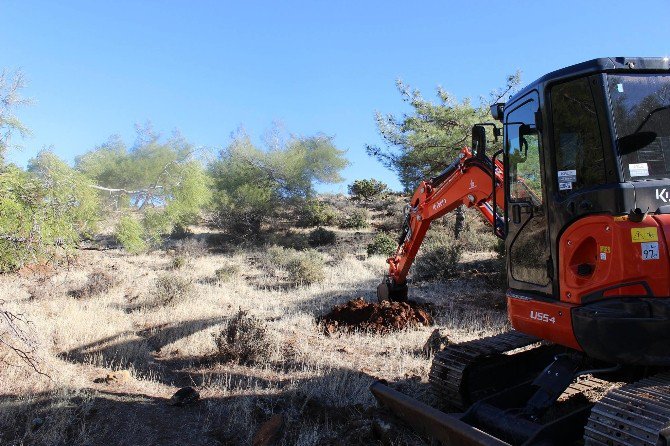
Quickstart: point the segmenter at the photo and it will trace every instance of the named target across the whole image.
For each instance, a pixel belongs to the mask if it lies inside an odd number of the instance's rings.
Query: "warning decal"
[[[633,243],[652,242],[657,242],[658,240],[657,227],[643,227],[641,228],[631,228],[631,239]]]

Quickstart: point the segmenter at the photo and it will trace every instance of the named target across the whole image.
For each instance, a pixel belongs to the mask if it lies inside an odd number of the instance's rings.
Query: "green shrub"
[[[178,240],[184,239],[193,235],[193,233],[188,226],[181,223],[176,223],[174,226],[170,235],[170,238]]]
[[[334,244],[336,240],[336,236],[335,232],[326,229],[321,227],[318,227],[309,233],[308,241],[310,245],[314,247]]]
[[[396,239],[390,235],[384,233],[380,233],[376,235],[371,243],[367,245],[367,255],[378,255],[389,256],[393,255],[396,251],[398,247],[398,243]]]
[[[224,282],[228,282],[239,275],[241,272],[241,267],[236,264],[231,264],[224,267],[220,268],[215,271],[215,281],[220,283]]]
[[[272,245],[267,248],[264,253],[263,257],[264,261],[263,263],[268,263],[274,265],[280,265],[284,263],[286,259],[293,250],[294,255],[296,250],[286,249],[282,246]]]
[[[368,227],[368,213],[363,209],[354,209],[340,222],[339,227],[343,229],[360,229]]]
[[[388,216],[396,215],[401,216],[402,214],[402,210],[405,206],[405,202],[399,201],[395,196],[387,196],[377,200],[372,203],[370,207],[374,210]]]
[[[289,230],[282,234],[278,233],[271,234],[269,238],[269,243],[280,246],[286,248],[300,250],[309,249],[309,243],[307,234],[300,232]]]
[[[270,257],[274,259],[275,264],[287,271],[287,281],[294,285],[308,285],[314,283],[322,282],[326,277],[326,265],[321,254],[314,250],[300,251],[285,249],[281,251],[269,249]]]
[[[387,216],[382,218],[375,224],[375,228],[382,232],[390,233],[394,233],[396,234],[400,233],[402,228],[404,224],[404,218],[401,212],[399,214],[391,216]]]
[[[247,135],[239,135],[227,148],[221,151],[218,159],[210,164],[210,174],[214,183],[213,206],[216,210],[215,219],[216,223],[239,236],[256,237],[262,227],[263,223],[270,222],[287,209],[294,210],[296,205],[302,203],[305,197],[314,196],[315,183],[330,183],[342,181],[339,172],[348,164],[343,151],[336,148],[331,138],[321,135],[313,137],[291,138],[278,147],[266,148],[255,146]]]
[[[430,235],[423,244],[419,255],[416,259],[414,267],[414,274],[417,279],[446,279],[456,276],[458,272],[458,264],[463,252],[463,244],[456,240],[449,234],[438,232]]]
[[[269,246],[261,255],[259,259],[259,266],[269,274],[279,279],[285,275],[287,283],[293,285],[306,285],[323,281],[325,278],[325,263],[323,258],[317,251],[310,249],[302,251],[298,251],[277,246]]]
[[[264,321],[250,315],[245,311],[240,310],[219,333],[213,334],[214,341],[218,354],[220,360],[226,362],[232,361],[246,365],[253,365],[268,359],[272,352],[272,344],[267,325]]]
[[[168,305],[176,302],[188,300],[194,296],[195,289],[192,281],[173,274],[165,274],[156,278],[154,284],[154,288],[152,296],[156,305]]]
[[[99,216],[99,204],[96,191],[90,188],[90,180],[74,170],[50,152],[44,151],[29,162],[28,173],[14,166],[0,166],[0,272],[10,271],[19,268],[25,263],[58,260],[66,256],[75,249],[81,237],[87,237],[93,235]]]
[[[143,237],[148,247],[152,248],[156,248],[162,245],[165,236],[172,232],[173,224],[170,214],[164,210],[149,209],[151,210],[146,211],[142,220],[142,224],[144,228]]]
[[[314,251],[307,251],[303,252],[298,252],[291,255],[285,260],[284,266],[288,274],[288,281],[296,285],[307,285],[322,282],[325,278],[325,262],[318,252]]]
[[[115,236],[117,240],[125,250],[132,254],[138,254],[144,252],[149,248],[144,238],[144,229],[140,222],[130,216],[127,215],[120,218],[115,232]]]
[[[304,206],[299,211],[298,220],[298,224],[303,227],[327,226],[336,224],[338,214],[336,209],[326,203],[322,203],[316,200],[311,200],[306,202]]]
[[[388,191],[388,187],[386,184],[375,179],[364,179],[355,181],[347,187],[352,200],[363,200],[368,201],[381,195]]]
[[[186,258],[182,256],[174,256],[172,260],[170,266],[173,269],[180,269],[184,267],[188,262]]]

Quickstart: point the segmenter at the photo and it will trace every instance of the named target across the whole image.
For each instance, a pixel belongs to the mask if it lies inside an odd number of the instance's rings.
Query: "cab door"
[[[544,175],[541,136],[535,121],[539,107],[538,95],[534,91],[519,99],[510,107],[505,116],[505,132],[506,198],[507,202],[506,211],[507,233],[506,239],[508,283],[510,288],[523,291],[533,291],[551,294],[551,261],[547,213],[543,183]]]

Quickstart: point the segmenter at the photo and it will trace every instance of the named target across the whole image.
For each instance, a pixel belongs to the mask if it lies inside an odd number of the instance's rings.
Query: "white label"
[[[600,255],[600,259],[601,261],[605,261],[607,258],[607,254],[605,252],[601,252]]]
[[[566,170],[564,171],[558,171],[558,179],[559,183],[562,182],[575,182],[577,181],[577,177],[576,170]]]
[[[559,190],[563,191],[564,190],[571,190],[572,188],[572,183],[570,182],[560,182],[559,185]]]
[[[623,84],[619,83],[618,82],[617,87],[618,92],[623,93],[624,91]]]
[[[530,313],[530,318],[541,322],[556,324],[556,319],[548,314],[544,313],[538,312],[531,310]]]
[[[648,176],[649,174],[648,168],[648,164],[646,163],[638,163],[634,164],[629,164],[629,168],[630,176],[633,177]]]
[[[658,242],[649,242],[645,243],[641,243],[642,257],[643,260],[648,260],[659,259],[659,251]]]

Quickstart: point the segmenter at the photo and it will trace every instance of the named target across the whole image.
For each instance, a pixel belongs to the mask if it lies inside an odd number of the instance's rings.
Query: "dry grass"
[[[327,337],[316,326],[315,317],[352,298],[374,299],[374,291],[385,269],[384,256],[361,256],[373,230],[366,232],[360,244],[352,245],[353,231],[337,230],[338,245],[321,249],[324,266],[321,281],[282,287],[281,266],[266,248],[222,254],[207,253],[185,243],[197,252],[182,269],[170,269],[173,257],[162,251],[132,257],[117,250],[82,252],[77,269],[62,270],[46,280],[49,288],[44,298],[34,298],[35,277],[14,275],[0,276],[0,295],[6,309],[22,313],[30,320],[30,333],[38,348],[40,369],[50,376],[46,378],[25,368],[0,365],[0,444],[250,444],[254,430],[274,413],[283,413],[287,421],[281,445],[329,444],[347,433],[353,420],[367,420],[366,410],[376,405],[366,387],[376,378],[385,379],[429,402],[431,398],[426,385],[430,362],[420,352],[433,327],[383,335],[348,333]],[[450,341],[458,341],[498,332],[506,328],[505,312],[482,303],[483,278],[467,282],[460,280],[423,284],[411,290],[413,298],[435,304],[437,325],[448,332]],[[263,351],[251,361],[220,362],[215,339],[241,311],[263,327]],[[93,271],[104,271],[115,276],[116,285],[77,300],[70,293],[86,287]],[[179,387],[195,384],[204,400],[192,407],[172,408],[164,403]],[[130,380],[111,384],[93,383],[94,379],[118,369],[129,369]],[[409,431],[400,431],[396,444],[421,444],[421,440]],[[156,298],[158,283],[171,281],[166,297]],[[493,254],[466,254],[465,259],[485,259]],[[361,444],[375,444],[375,439],[359,433]],[[244,341],[248,350],[256,339],[254,334]],[[186,293],[174,284],[188,284]]]
[[[73,290],[70,294],[74,297],[82,299],[84,298],[88,298],[108,292],[111,288],[117,284],[116,278],[112,273],[101,270],[95,270],[90,275],[85,285],[81,288]]]

